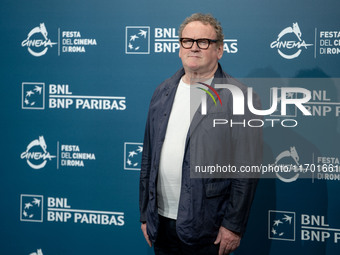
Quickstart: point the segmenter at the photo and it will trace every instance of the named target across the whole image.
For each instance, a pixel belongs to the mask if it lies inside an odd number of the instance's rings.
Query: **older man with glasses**
[[[232,132],[226,128],[213,135],[197,131],[191,126],[197,115],[190,114],[190,110],[198,111],[200,102],[190,102],[190,89],[197,85],[196,81],[201,81],[209,87],[214,87],[215,79],[235,80],[224,72],[218,62],[223,56],[223,34],[222,27],[212,15],[196,13],[185,19],[179,28],[180,46],[179,57],[181,58],[183,67],[171,77],[158,86],[151,100],[145,132],[140,180],[140,219],[142,223],[141,228],[147,242],[150,246],[154,245],[155,254],[216,254],[228,254],[238,247],[246,226],[258,179],[244,178],[237,179],[223,178],[190,178],[190,158],[219,157],[227,157],[231,164],[241,161],[245,164],[259,164],[262,159],[262,134],[261,129],[248,130],[238,127]],[[219,151],[215,151],[216,146],[208,146],[205,142],[212,137],[213,141],[221,144],[223,148],[229,148],[224,154]],[[232,107],[230,93],[226,92],[221,95],[226,105]],[[202,118],[199,125],[206,127],[209,118]],[[254,105],[260,107],[260,101],[255,94]],[[236,83],[242,91],[246,91],[246,87],[240,83]],[[195,144],[197,148],[192,149],[188,142]],[[232,108],[221,113],[226,115]],[[194,129],[193,134],[188,131]]]

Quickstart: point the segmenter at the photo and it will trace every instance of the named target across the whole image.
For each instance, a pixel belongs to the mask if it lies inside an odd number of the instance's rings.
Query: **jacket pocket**
[[[208,198],[215,197],[228,194],[229,192],[230,185],[230,181],[228,180],[224,181],[217,182],[209,183],[208,182],[205,186],[205,190],[206,196]]]

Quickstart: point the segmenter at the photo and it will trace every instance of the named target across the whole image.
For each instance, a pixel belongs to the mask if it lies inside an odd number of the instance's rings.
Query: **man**
[[[182,61],[183,68],[170,78],[163,82],[156,90],[151,100],[145,132],[140,181],[140,198],[141,228],[145,238],[150,247],[154,244],[155,254],[228,254],[238,247],[245,229],[256,187],[257,180],[248,178],[190,178],[190,172],[193,162],[212,162],[219,161],[239,167],[245,165],[259,164],[262,158],[262,134],[260,128],[251,129],[240,125],[234,128],[225,128],[213,129],[211,122],[213,116],[226,118],[226,116],[239,120],[240,116],[229,115],[232,110],[232,103],[230,90],[224,89],[219,92],[221,98],[224,103],[220,110],[208,103],[208,112],[217,111],[202,117],[199,111],[199,103],[189,103],[188,92],[198,79],[208,86],[214,87],[215,81],[222,79],[226,82],[234,84],[246,94],[246,87],[233,79],[223,71],[218,62],[223,54],[223,34],[222,29],[218,21],[210,15],[200,14],[193,14],[184,21],[179,30],[180,46],[179,56]],[[253,94],[254,106],[260,107],[259,99]],[[250,112],[246,110],[244,118],[248,120],[251,116]],[[190,108],[196,110],[196,114],[190,114]]]

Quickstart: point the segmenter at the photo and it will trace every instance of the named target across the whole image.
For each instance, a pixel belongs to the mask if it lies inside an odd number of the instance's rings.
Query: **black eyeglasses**
[[[219,40],[214,40],[205,38],[197,39],[196,40],[189,38],[180,38],[180,42],[183,48],[187,49],[191,49],[195,42],[196,42],[198,47],[201,49],[205,50],[209,48],[210,44],[211,43],[215,43]]]

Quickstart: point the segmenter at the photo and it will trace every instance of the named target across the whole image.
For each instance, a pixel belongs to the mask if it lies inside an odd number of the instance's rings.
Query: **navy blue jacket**
[[[213,128],[212,119],[232,119],[241,123],[245,119],[259,119],[258,115],[254,117],[245,106],[245,115],[239,116],[232,115],[232,95],[228,89],[216,89],[222,100],[223,106],[216,107],[208,97],[207,104],[207,115],[200,115],[200,107],[192,120],[187,137],[182,170],[182,182],[176,227],[179,238],[187,244],[210,244],[215,241],[220,225],[242,235],[245,230],[257,183],[257,178],[215,178],[211,175],[207,178],[190,178],[190,165],[193,172],[194,164],[203,165],[226,165],[230,164],[238,168],[247,165],[260,165],[262,158],[262,129],[246,127],[239,125],[232,127],[225,125]],[[146,124],[140,178],[140,222],[147,222],[147,232],[152,243],[156,241],[159,223],[157,201],[157,180],[161,151],[165,136],[169,117],[179,81],[184,74],[183,67],[178,72],[158,86],[151,100]],[[226,83],[234,84],[242,90],[247,100],[247,88],[224,72],[219,64],[212,83],[213,87],[217,78],[223,78]],[[260,109],[260,101],[255,93],[253,99],[255,108]]]

